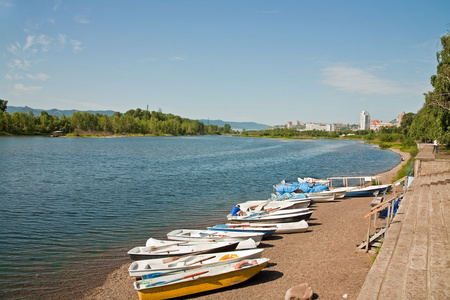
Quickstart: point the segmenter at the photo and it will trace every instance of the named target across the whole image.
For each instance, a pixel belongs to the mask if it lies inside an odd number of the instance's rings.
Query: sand
[[[258,274],[249,280],[240,284],[226,288],[194,295],[184,298],[204,300],[219,299],[284,299],[285,292],[292,286],[306,282],[312,287],[316,299],[343,299],[345,294],[347,299],[356,299],[370,268],[373,254],[358,252],[356,248],[366,237],[368,222],[364,217],[370,210],[370,203],[374,197],[355,197],[324,203],[317,203],[311,206],[314,212],[309,222],[309,231],[302,233],[277,235],[268,240],[264,240],[259,247],[264,248],[263,257],[271,258],[269,265]],[[133,288],[133,280],[128,273],[128,263],[109,274],[102,285],[88,292],[84,299],[138,299],[137,293]],[[405,160],[389,171],[378,175],[383,184],[391,183],[392,179],[409,159],[409,153],[404,153],[395,149],[391,150],[404,156]]]

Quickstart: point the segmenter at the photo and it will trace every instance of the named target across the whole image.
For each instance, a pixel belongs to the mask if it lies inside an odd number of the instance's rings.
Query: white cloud
[[[49,78],[50,78],[50,76],[46,74],[42,73],[39,73],[35,75],[29,74],[27,74],[27,77],[33,80],[45,81],[46,80]]]
[[[91,22],[84,16],[75,16],[74,19],[77,23],[84,24],[88,24]]]
[[[406,86],[394,81],[377,77],[367,70],[345,66],[346,65],[335,65],[323,69],[324,83],[340,90],[348,93],[371,94],[376,94],[387,95],[407,93],[411,92]]]
[[[16,80],[23,79],[23,76],[22,75],[17,73],[11,74],[12,73],[8,73],[5,75],[5,79],[10,80]]]
[[[76,53],[77,53],[83,50],[84,48],[85,47],[81,47],[82,43],[82,42],[75,40],[70,40],[70,44],[72,45],[73,52]]]
[[[41,50],[44,52],[48,51],[53,39],[46,36],[47,35],[42,34],[41,35],[35,36],[31,35],[26,38],[26,42],[23,48],[23,50],[28,50],[29,48],[33,53],[35,53],[38,51],[35,49],[30,49],[34,46],[37,45],[41,46]]]
[[[15,84],[11,93],[15,95],[20,95],[23,93],[32,93],[38,91],[42,89],[42,86],[25,86],[22,84]]]
[[[173,60],[180,61],[185,60],[186,58],[186,56],[175,56],[168,59],[173,61],[175,61]]]
[[[25,59],[21,60],[22,59],[13,59],[12,60],[10,63],[7,63],[8,67],[12,68],[10,69],[15,69],[28,70],[31,65],[30,61],[29,61]]]

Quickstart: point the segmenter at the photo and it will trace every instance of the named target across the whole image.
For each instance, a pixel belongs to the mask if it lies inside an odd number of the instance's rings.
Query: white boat
[[[276,229],[276,227],[267,227],[267,228],[247,226],[240,226],[240,224],[226,225],[228,224],[219,224],[221,225],[216,225],[212,227],[207,227],[208,230],[215,231],[225,231],[246,232],[251,232],[262,233],[263,235],[263,239],[271,236],[275,233]]]
[[[173,257],[153,259],[133,261],[128,270],[131,277],[135,277],[145,279],[168,275],[176,272],[180,272],[201,267],[216,265],[234,262],[244,259],[251,259],[260,258],[264,249],[251,249],[247,250],[243,250],[226,252],[190,255],[181,257]]]
[[[345,197],[347,192],[349,192],[356,189],[356,187],[341,187],[337,188],[329,188],[330,191],[334,193],[335,193],[335,199],[341,199]]]
[[[233,224],[228,224],[226,225],[233,226],[248,226],[254,228],[275,228],[275,233],[277,234],[290,233],[298,233],[305,232],[307,231],[309,227],[308,223],[304,220],[302,220],[297,222],[281,223],[275,223],[271,224],[269,223],[265,224],[245,223],[237,224],[239,225]]]
[[[328,191],[324,191],[313,193],[307,193],[306,195],[314,201],[312,202],[326,202],[333,201],[337,198],[336,197],[335,193],[332,192],[327,190]]]
[[[175,298],[212,290],[227,287],[247,280],[260,272],[267,264],[269,258],[259,258],[251,260],[241,260],[241,261],[201,268],[171,275],[167,275],[161,278],[157,278],[140,280],[134,282],[134,287],[138,294],[140,300],[153,300]]]
[[[298,181],[299,182],[305,182],[312,183],[316,183],[324,185],[328,185],[330,182],[329,180],[323,179],[318,179],[309,177],[301,178],[299,176]]]
[[[166,257],[171,256],[180,256],[188,254],[204,253],[223,252],[232,251],[236,249],[240,243],[239,241],[229,242],[211,242],[199,243],[184,241],[160,240],[152,238],[148,238],[145,248],[140,246],[135,247],[127,252],[131,259],[134,260],[149,259]]]
[[[373,185],[361,188],[357,188],[346,192],[346,196],[349,197],[365,197],[372,196],[376,194],[385,192],[389,190],[392,186],[392,184],[387,184],[383,185]]]
[[[307,209],[285,209],[283,210],[271,211],[256,213],[246,214],[245,212],[244,216],[233,216],[230,214],[226,217],[232,223],[255,223],[253,222],[262,223],[269,223],[294,222],[302,220],[308,220],[314,211]]]
[[[281,209],[289,209],[306,208],[311,204],[311,199],[305,198],[307,199],[291,199],[287,198],[289,199],[277,200],[272,199],[266,200],[254,200],[248,201],[241,203],[239,203],[241,210],[246,211],[256,212],[274,208]]]
[[[253,239],[258,246],[264,234],[262,233],[243,232],[223,231],[218,231],[214,232],[209,230],[183,229],[178,229],[167,233],[167,238],[171,240],[187,241],[196,242],[203,242],[226,241],[226,242],[233,241],[243,241],[249,239]]]

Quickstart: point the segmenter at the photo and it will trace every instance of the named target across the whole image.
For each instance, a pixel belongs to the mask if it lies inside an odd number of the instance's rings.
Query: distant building
[[[306,126],[305,130],[317,130],[330,131],[334,131],[335,126],[331,124],[315,123],[309,122],[305,124]]]
[[[403,118],[405,114],[405,112],[401,112],[403,113],[399,115],[397,119],[397,123],[396,126],[399,127],[401,126],[401,123]]]
[[[290,121],[286,123],[288,124],[285,126],[289,129],[290,128],[292,128],[292,122]]]
[[[366,130],[370,129],[370,116],[368,112],[363,110],[360,116],[360,130]]]

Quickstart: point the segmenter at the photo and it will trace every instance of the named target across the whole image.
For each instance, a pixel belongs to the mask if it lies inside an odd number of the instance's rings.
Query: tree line
[[[137,109],[128,110],[125,114],[117,112],[110,116],[103,114],[94,114],[87,112],[76,112],[69,117],[63,116],[60,118],[42,111],[40,116],[36,116],[31,112],[25,113],[14,112],[12,115],[6,112],[7,100],[0,100],[0,133],[16,135],[48,135],[58,132],[71,135],[116,135],[139,134],[159,136],[160,135],[171,135],[175,136],[186,135],[209,135],[228,134],[232,133],[231,127],[228,123],[221,127],[214,125],[206,125],[202,122],[185,118],[171,114],[167,114],[160,112]]]

